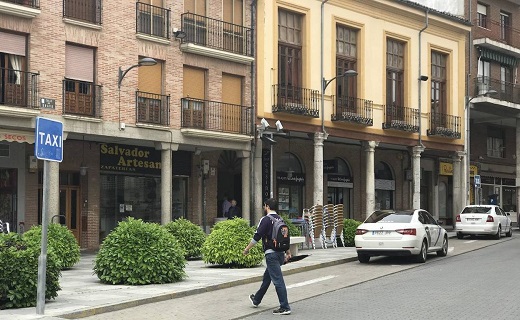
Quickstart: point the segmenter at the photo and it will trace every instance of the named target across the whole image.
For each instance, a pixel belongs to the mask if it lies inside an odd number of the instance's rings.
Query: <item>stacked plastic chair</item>
[[[309,233],[311,240],[313,249],[316,249],[315,239],[319,238],[323,249],[325,247],[325,242],[324,231],[325,233],[323,222],[323,205],[313,205],[309,210]]]
[[[0,221],[0,233],[10,233],[10,230],[9,223],[5,222],[5,224],[1,219]]]
[[[332,204],[328,204],[324,206],[323,213],[324,234],[325,242],[325,248],[327,248],[327,244],[332,244],[332,246],[334,241],[332,235],[335,229],[334,224],[334,220],[333,213],[334,205]]]
[[[339,236],[343,247],[345,246],[344,244],[343,223],[344,218],[343,209],[343,204],[338,204],[334,206],[333,210],[334,224],[334,228],[332,237],[333,239],[333,247],[337,247],[337,237]]]

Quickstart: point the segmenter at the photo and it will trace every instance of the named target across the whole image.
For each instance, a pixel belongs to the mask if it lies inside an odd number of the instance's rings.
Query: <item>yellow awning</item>
[[[25,143],[34,144],[35,142],[35,133],[33,132],[20,131],[16,130],[4,129],[0,129],[0,141],[16,142],[21,143]]]

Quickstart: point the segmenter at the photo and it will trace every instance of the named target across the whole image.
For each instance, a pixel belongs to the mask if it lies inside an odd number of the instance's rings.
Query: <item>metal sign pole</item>
[[[36,310],[37,314],[43,315],[45,310],[45,302],[46,280],[47,247],[48,219],[49,178],[49,161],[44,160],[43,177],[43,189],[42,212],[42,228],[41,251],[38,262],[38,272],[37,295],[37,303]]]

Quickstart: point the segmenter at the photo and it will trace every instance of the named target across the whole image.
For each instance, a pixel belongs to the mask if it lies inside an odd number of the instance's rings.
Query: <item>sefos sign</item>
[[[114,144],[100,144],[100,171],[122,172],[140,174],[160,175],[161,167],[161,156],[160,151],[154,149],[154,148],[138,146]]]

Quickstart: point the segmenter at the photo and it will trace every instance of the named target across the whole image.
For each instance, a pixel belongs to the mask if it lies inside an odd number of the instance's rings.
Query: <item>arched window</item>
[[[302,215],[303,207],[303,188],[305,184],[305,178],[300,160],[292,153],[286,151],[279,159],[276,163],[276,175],[277,197],[279,204],[279,208],[278,213],[288,215],[293,219]]]
[[[390,167],[387,163],[381,161],[376,164],[375,169],[375,209],[378,210],[390,209],[394,209],[394,200],[395,182],[394,177],[392,171]]]

